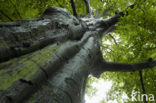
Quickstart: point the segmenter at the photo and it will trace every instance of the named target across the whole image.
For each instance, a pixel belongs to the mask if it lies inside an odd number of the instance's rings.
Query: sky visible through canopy
[[[91,85],[93,86],[91,87],[95,87],[97,91],[96,90],[95,94],[92,95],[94,96],[88,96],[86,93],[85,98],[86,103],[102,103],[100,102],[104,100],[108,102],[106,103],[118,103],[117,100],[108,100],[107,95],[108,91],[112,88],[113,82],[111,81],[107,81],[100,78],[101,79],[97,79],[97,82],[93,82]],[[122,98],[121,103],[124,103],[124,99],[125,100],[129,98],[127,96],[125,92],[122,96]]]
[[[112,85],[112,81],[104,81],[103,79],[99,79],[98,82],[93,82],[92,85],[94,87],[98,90],[97,91],[94,96],[90,97],[91,96],[85,95],[85,97],[86,103],[100,103],[101,100],[106,99],[107,95],[106,97],[108,91],[111,89]],[[113,102],[109,101],[108,103],[115,103],[117,102]]]

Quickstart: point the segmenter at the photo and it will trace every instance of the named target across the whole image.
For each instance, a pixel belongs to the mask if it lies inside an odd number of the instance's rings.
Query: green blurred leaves
[[[156,12],[155,4],[154,0],[150,0],[145,2],[143,0],[141,1],[136,3],[136,6],[132,9],[128,9],[128,16],[121,17],[120,20],[117,25],[117,30],[113,33],[112,34],[116,39],[117,42],[118,40],[118,45],[115,45],[112,40],[108,35],[104,37],[102,42],[102,46],[107,47],[110,49],[104,48],[102,48],[103,56],[106,61],[113,61],[118,62],[133,63],[137,62],[144,61],[151,57],[151,58],[156,59],[156,31],[155,27],[156,23],[156,16],[155,12]],[[130,98],[130,96],[133,90],[142,92],[142,88],[141,87],[139,74],[138,72],[130,73],[112,73],[106,72],[101,75],[101,78],[106,78],[114,81],[113,87],[108,96],[113,97],[112,100],[116,99],[118,102],[122,102],[119,100],[123,97],[120,96],[125,92]],[[148,70],[143,70],[143,76],[144,84],[146,91],[147,94],[152,94],[156,95],[156,80],[155,82],[156,77],[155,76],[156,70],[152,69],[146,69]],[[113,92],[117,92],[119,89],[120,95],[116,96],[112,96]],[[109,39],[109,45],[105,42]],[[123,83],[124,84],[123,86],[119,85]],[[128,101],[128,103],[131,103],[131,101]]]

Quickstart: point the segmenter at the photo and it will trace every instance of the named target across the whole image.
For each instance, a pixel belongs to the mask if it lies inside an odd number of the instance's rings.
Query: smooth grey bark
[[[46,101],[46,102],[51,101],[51,103],[82,103],[82,102],[84,98],[84,94],[86,82],[89,72],[88,70],[92,67],[93,62],[89,57],[90,54],[95,54],[97,50],[92,48],[97,48],[96,42],[94,38],[92,37],[90,37],[87,42],[79,52],[63,66],[63,69],[60,69],[55,76],[51,78],[47,81],[49,85],[44,86],[43,91],[37,94],[32,97],[33,102],[38,102],[42,103]],[[49,96],[41,96],[43,95],[47,95],[48,92]],[[39,98],[37,101],[36,98]]]
[[[89,74],[96,74],[96,76],[105,71],[125,71],[138,70],[150,67],[156,66],[155,61],[149,62],[132,64],[118,63],[108,63],[102,59],[102,55],[100,51],[100,43],[101,37],[111,31],[112,26],[116,23],[121,15],[117,14],[113,17],[107,20],[92,21],[88,20],[78,19],[71,15],[70,13],[63,9],[55,7],[49,7],[40,18],[36,19],[5,23],[0,24],[0,37],[1,41],[0,52],[0,62],[1,60],[0,69],[0,82],[3,84],[0,84],[0,103],[31,103],[84,103],[84,95],[86,82]],[[57,47],[56,50],[49,48]],[[30,72],[27,72],[31,66]],[[49,49],[51,53],[47,52]],[[30,74],[32,70],[33,74]],[[20,74],[23,70],[24,72]]]
[[[52,7],[46,10],[42,16],[38,19],[27,20],[8,23],[2,23],[0,26],[1,39],[2,41],[0,48],[1,53],[0,57],[1,61],[0,70],[2,71],[0,81],[2,83],[6,82],[2,79],[7,77],[11,79],[13,77],[8,77],[8,73],[12,75],[16,74],[17,76],[15,80],[8,84],[10,85],[5,89],[5,84],[0,84],[0,102],[5,103],[20,103],[25,101],[26,103],[31,102],[44,103],[48,102],[59,103],[79,103],[83,101],[85,87],[88,75],[93,62],[92,58],[95,59],[95,56],[93,57],[99,49],[98,42],[98,32],[94,31],[87,31],[87,27],[86,23],[81,21],[77,19],[73,16],[63,9]],[[50,58],[44,65],[40,64],[42,62],[42,58],[40,63],[34,57],[36,55],[31,53],[46,49],[44,48],[50,46],[50,45],[54,46],[61,45],[58,51],[54,52],[52,57],[47,57]],[[26,72],[24,76],[17,77],[27,65],[35,65],[36,65],[37,71],[32,75],[28,78],[25,78]],[[16,49],[13,51],[11,51],[12,44]],[[45,97],[41,98],[43,94]],[[8,82],[8,79],[4,79]],[[30,61],[26,64],[24,63]]]
[[[0,36],[1,40],[0,57],[0,62],[7,60],[8,60],[11,58],[20,56],[34,51],[42,48],[52,43],[57,42],[63,42],[69,40],[79,40],[82,36],[85,31],[86,31],[86,27],[85,23],[82,23],[73,16],[72,16],[67,12],[63,9],[51,7],[52,8],[48,8],[40,18],[36,19],[19,21],[15,22],[5,23],[0,24]],[[74,36],[73,34],[74,32]]]
[[[124,63],[108,62],[104,61],[105,60],[100,59],[97,64],[97,66],[96,64],[92,72],[94,76],[99,77],[101,73],[109,71],[107,72],[132,72],[139,71],[145,69],[151,68],[156,66],[156,60],[148,61],[148,60],[143,62],[135,63],[132,64]]]

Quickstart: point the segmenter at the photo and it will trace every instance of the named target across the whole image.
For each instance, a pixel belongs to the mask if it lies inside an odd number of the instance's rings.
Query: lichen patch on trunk
[[[23,79],[27,80],[36,73],[41,69],[39,68],[42,68],[52,59],[55,52],[56,51],[57,51],[60,46],[61,45],[59,45],[53,44],[55,45],[51,45],[44,48],[40,50],[38,50],[35,52],[22,56],[18,58],[15,58],[11,60],[0,64],[0,76],[1,74],[0,81],[1,85],[0,86],[0,90],[5,90],[11,86],[14,82],[22,78]]]

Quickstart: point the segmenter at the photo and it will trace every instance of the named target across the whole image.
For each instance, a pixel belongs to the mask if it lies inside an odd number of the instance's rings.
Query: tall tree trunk
[[[155,66],[156,66],[156,61],[144,62],[134,64],[112,63],[108,63],[103,60],[100,50],[100,40],[103,34],[110,32],[112,27],[118,20],[121,15],[117,14],[113,17],[107,20],[95,21],[86,20],[78,19],[71,15],[70,13],[63,9],[55,7],[49,7],[40,18],[28,20],[24,20],[15,22],[4,23],[0,24],[0,65],[0,103],[31,103],[29,102],[38,103],[84,103],[84,95],[86,82],[89,74],[93,74],[95,76],[99,76],[101,72],[108,71],[133,71]],[[126,70],[123,68],[127,68]]]
[[[41,17],[37,19],[20,21],[8,23],[3,23],[0,25],[1,33],[0,59],[1,63],[0,68],[0,91],[0,101],[6,103],[4,102],[13,103],[20,103],[25,101],[27,103],[31,102],[48,103],[48,102],[55,103],[81,103],[83,100],[85,88],[86,83],[88,75],[94,61],[91,60],[96,58],[91,56],[96,54],[99,49],[96,33],[94,32],[86,32],[87,26],[85,22],[80,21],[63,9],[54,7],[52,7],[47,9]]]

